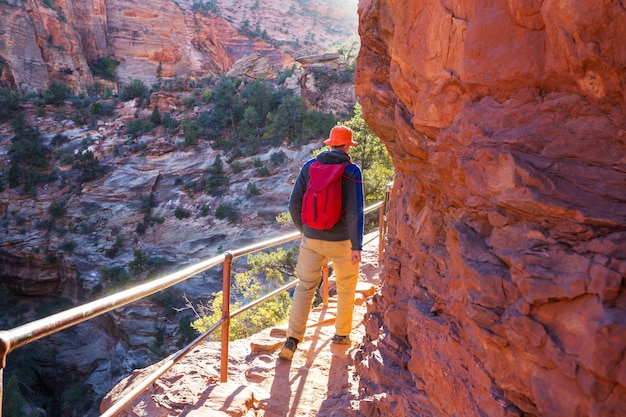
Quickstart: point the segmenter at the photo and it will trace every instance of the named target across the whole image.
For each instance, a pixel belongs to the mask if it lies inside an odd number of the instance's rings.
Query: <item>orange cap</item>
[[[329,146],[339,146],[346,145],[351,147],[357,145],[357,142],[354,142],[352,138],[353,134],[351,129],[347,127],[343,126],[334,126],[330,132],[329,139],[325,140],[324,143]]]

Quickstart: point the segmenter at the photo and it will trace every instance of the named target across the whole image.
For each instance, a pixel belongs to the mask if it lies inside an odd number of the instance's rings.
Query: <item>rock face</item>
[[[212,7],[207,2],[160,0],[151,1],[111,0],[59,0],[51,1],[29,0],[9,0],[0,4],[0,11],[5,18],[0,30],[0,86],[40,92],[54,80],[66,82],[75,92],[84,91],[95,82],[89,64],[100,57],[110,57],[120,62],[116,72],[118,82],[125,83],[138,78],[149,85],[162,79],[181,77],[202,78],[226,73],[235,62],[249,55],[262,54],[271,63],[272,74],[294,63],[294,57],[305,52],[320,52],[356,33],[356,20],[346,13],[356,8],[356,0],[346,2],[342,8],[322,7],[326,2],[308,7],[297,2],[274,0],[260,3],[250,0],[236,2],[222,1]],[[293,26],[286,26],[284,21],[294,21]]]
[[[382,416],[614,416],[626,414],[626,292],[624,282],[626,271],[626,70],[626,11],[623,2],[484,1],[404,2],[366,0],[359,3],[361,50],[357,63],[356,88],[368,124],[385,141],[397,169],[390,207],[389,232],[381,289],[370,306],[365,344],[359,359],[362,391]]]

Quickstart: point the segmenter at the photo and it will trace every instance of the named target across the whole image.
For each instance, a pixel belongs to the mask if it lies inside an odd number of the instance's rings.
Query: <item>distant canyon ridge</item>
[[[356,34],[357,21],[356,0],[338,2],[324,1],[218,1],[166,0],[144,1],[116,0],[8,0],[0,3],[3,21],[0,27],[0,86],[24,92],[44,90],[52,81],[63,81],[76,92],[84,91],[95,82],[90,66],[99,58],[106,57],[119,61],[117,80],[123,84],[137,78],[149,85],[161,78],[200,78],[227,73],[239,59],[257,55],[264,58],[254,68],[254,76],[274,77],[279,70],[294,63],[294,59],[307,54],[318,54]]]
[[[368,415],[393,416],[536,416],[551,417],[574,416],[614,417],[626,415],[626,50],[626,4],[622,1],[585,2],[581,1],[464,0],[455,2],[363,0],[359,4],[361,46],[354,83],[368,124],[387,145],[397,169],[389,212],[389,237],[380,292],[375,296],[366,319],[367,333],[357,365],[362,391],[372,405]]]

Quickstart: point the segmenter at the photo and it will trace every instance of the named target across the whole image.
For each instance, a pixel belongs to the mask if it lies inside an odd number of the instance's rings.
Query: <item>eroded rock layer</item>
[[[95,82],[107,82],[96,78],[92,72],[94,62],[100,58],[110,58],[119,62],[115,72],[116,81],[125,84],[137,78],[150,86],[162,79],[191,78],[199,79],[227,73],[239,59],[260,54],[268,60],[264,71],[256,75],[271,79],[279,71],[294,64],[294,58],[306,53],[317,53],[345,41],[355,31],[356,23],[353,18],[356,0],[342,2],[342,7],[332,7],[329,1],[307,4],[292,1],[274,0],[262,2],[251,0],[208,2],[185,0],[155,0],[151,1],[105,0],[7,0],[0,3],[3,22],[0,26],[0,87],[17,89],[21,92],[41,92],[53,81],[63,81],[75,92],[84,92]]]
[[[454,2],[362,0],[359,5],[361,49],[357,63],[356,88],[368,124],[386,142],[397,169],[389,216],[389,234],[382,288],[370,305],[365,346],[358,357],[362,389],[370,415],[418,416],[626,416],[626,289],[626,98],[626,11],[624,2],[468,0]]]

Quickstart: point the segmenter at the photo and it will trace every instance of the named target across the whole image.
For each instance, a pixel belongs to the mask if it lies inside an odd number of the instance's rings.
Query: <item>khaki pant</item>
[[[334,242],[302,237],[296,270],[299,281],[295,289],[290,315],[287,336],[302,341],[305,333],[308,317],[316,290],[322,279],[321,273],[325,258],[328,257],[333,263],[337,289],[337,312],[335,326],[335,334],[345,337],[351,333],[355,291],[358,278],[359,264],[351,264],[351,244],[349,240]]]

